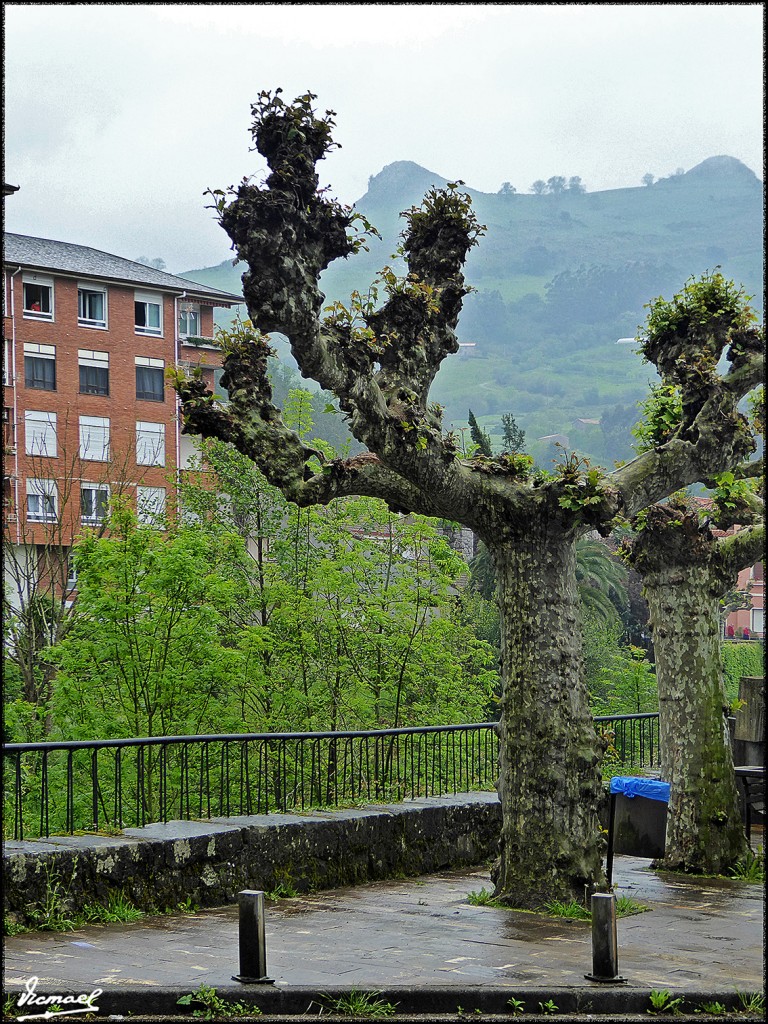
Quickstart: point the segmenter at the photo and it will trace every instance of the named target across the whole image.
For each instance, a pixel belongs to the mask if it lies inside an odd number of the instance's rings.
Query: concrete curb
[[[646,1019],[651,1005],[649,989],[628,985],[604,985],[585,982],[584,987],[536,988],[480,984],[465,986],[396,986],[368,987],[330,986],[320,991],[314,986],[288,986],[284,984],[234,984],[216,987],[216,997],[227,1002],[253,1004],[265,1015],[329,1017],[332,1001],[353,991],[375,992],[378,1000],[396,1005],[395,1021],[403,1021],[403,1015],[440,1015],[456,1018],[461,1007],[466,1018],[478,1013],[511,1016],[508,1001],[513,998],[525,1002],[525,1012],[518,1019],[524,1021],[543,1016],[538,1005],[552,1000],[558,1008],[557,1017],[572,1014],[626,1019],[626,1014],[636,1014]],[[98,996],[98,1020],[110,1015],[145,1018],[149,1016],[189,1017],[200,1004],[179,1006],[178,999],[189,994],[189,989],[161,987],[147,988],[111,986]],[[681,1012],[691,1014],[705,1003],[719,1002],[729,1011],[742,1009],[735,990],[707,992],[682,989],[671,992],[672,998],[682,998]],[[16,997],[23,989],[8,986],[5,990],[5,999]],[[674,1020],[683,1020],[680,1014],[674,1014]],[[750,1019],[739,1013],[739,1020]],[[38,1007],[28,1012],[40,1012]],[[664,1019],[659,1013],[654,1019]],[[703,1018],[700,1011],[695,1019]]]

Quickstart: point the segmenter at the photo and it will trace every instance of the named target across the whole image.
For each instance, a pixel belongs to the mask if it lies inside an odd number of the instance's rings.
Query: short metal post
[[[240,974],[232,979],[246,984],[259,983],[273,983],[275,980],[266,975],[266,953],[264,895],[263,891],[244,890],[238,893],[239,913],[239,956]]]
[[[616,898],[614,893],[594,893],[591,898],[592,932],[592,948],[593,972],[584,976],[590,980],[605,983],[622,983],[627,980],[618,975],[618,962],[616,916]]]

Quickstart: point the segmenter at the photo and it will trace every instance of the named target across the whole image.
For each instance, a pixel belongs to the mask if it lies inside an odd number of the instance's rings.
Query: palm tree
[[[610,552],[607,546],[599,540],[586,537],[578,541],[576,547],[576,579],[582,606],[600,622],[607,624],[618,622],[620,609],[628,603],[627,585],[627,569]],[[480,541],[476,557],[470,562],[471,587],[489,601],[494,597],[496,588],[495,569],[487,547]]]
[[[576,577],[579,594],[584,609],[589,612],[598,620],[607,624],[616,622],[619,618],[620,610],[628,603],[627,580],[628,572],[622,563],[612,556],[607,546],[600,541],[585,536],[576,543]]]

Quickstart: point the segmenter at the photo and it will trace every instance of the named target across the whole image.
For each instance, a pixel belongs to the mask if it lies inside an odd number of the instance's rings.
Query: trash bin
[[[611,884],[614,853],[652,858],[663,857],[665,850],[667,807],[670,793],[670,783],[648,778],[616,776],[610,780],[610,800],[608,834],[607,871],[608,882]]]

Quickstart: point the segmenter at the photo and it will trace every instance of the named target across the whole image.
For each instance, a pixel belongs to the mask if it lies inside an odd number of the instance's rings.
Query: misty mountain
[[[719,268],[754,296],[754,306],[761,310],[763,254],[763,188],[755,174],[736,158],[715,155],[686,172],[636,187],[591,193],[568,189],[555,193],[532,194],[522,191],[487,194],[462,184],[487,232],[467,257],[466,278],[475,291],[466,298],[458,329],[461,353],[445,362],[434,383],[433,398],[445,406],[445,424],[466,425],[469,407],[494,442],[500,440],[502,414],[511,412],[526,433],[528,449],[544,464],[554,454],[553,437],[605,464],[632,455],[629,427],[638,419],[637,407],[655,373],[629,345],[616,340],[635,337],[645,318],[644,305],[658,295],[673,296],[690,276]],[[371,239],[368,251],[330,266],[321,279],[327,299],[346,302],[352,289],[364,292],[384,264],[403,269],[394,254],[403,225],[401,212],[419,203],[426,191],[449,180],[410,161],[397,161],[370,178],[367,191],[355,205],[381,233],[383,240]],[[216,266],[180,275],[227,291],[238,291],[243,268],[228,260]]]

